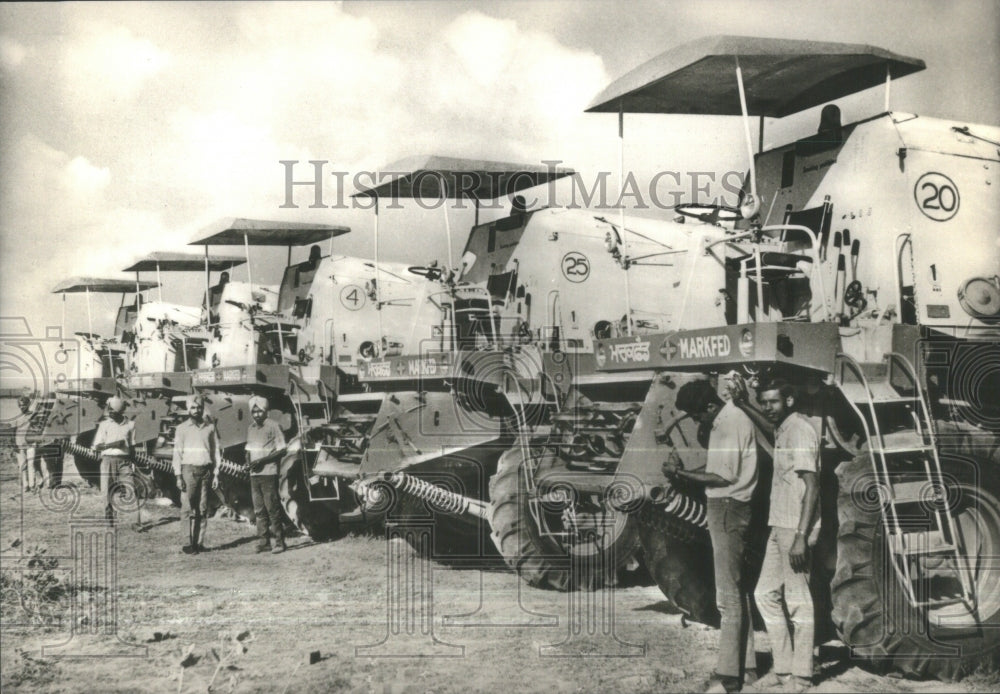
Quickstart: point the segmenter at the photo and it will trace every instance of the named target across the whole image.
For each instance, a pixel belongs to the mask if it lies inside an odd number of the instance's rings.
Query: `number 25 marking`
[[[565,277],[570,281],[576,283],[585,281],[589,275],[590,268],[588,259],[581,253],[573,251],[565,255],[562,260],[562,271]]]

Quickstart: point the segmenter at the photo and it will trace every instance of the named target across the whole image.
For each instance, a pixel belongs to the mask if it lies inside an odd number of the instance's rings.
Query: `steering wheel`
[[[441,278],[443,273],[443,269],[438,267],[416,266],[407,267],[409,272],[426,278],[430,280],[437,280]]]
[[[683,216],[693,218],[706,223],[712,223],[734,221],[741,219],[742,215],[739,208],[725,205],[694,203],[685,203],[674,206],[674,210]]]

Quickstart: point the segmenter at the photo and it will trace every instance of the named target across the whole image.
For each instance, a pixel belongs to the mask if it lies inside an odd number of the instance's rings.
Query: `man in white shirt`
[[[684,384],[678,391],[675,407],[688,413],[711,431],[708,444],[708,459],[703,472],[682,470],[675,454],[662,466],[667,477],[704,485],[707,499],[707,517],[712,544],[717,602],[721,618],[718,660],[708,692],[738,692],[744,684],[756,680],[756,661],[749,601],[750,588],[743,570],[751,516],[751,498],[757,483],[757,456],[753,425],[749,418],[730,402],[724,404],[709,381],[699,380]]]
[[[20,471],[22,492],[36,491],[35,459],[36,455],[36,447],[28,441],[28,433],[30,429],[32,415],[30,410],[31,400],[26,396],[22,396],[18,398],[20,412],[14,420],[15,442],[16,457]]]
[[[181,548],[185,554],[197,554],[205,550],[204,539],[206,532],[209,507],[210,489],[218,487],[218,464],[221,458],[221,447],[214,423],[204,416],[204,401],[201,395],[193,395],[188,400],[188,419],[176,427],[173,454],[173,467],[178,486],[185,498],[186,513],[188,520],[188,544]]]
[[[806,417],[796,411],[796,391],[784,380],[775,380],[761,387],[759,399],[763,412],[759,412],[749,405],[745,388],[734,388],[734,403],[751,417],[760,431],[774,443],[773,468],[768,524],[769,532],[761,573],[754,596],[770,637],[774,667],[760,682],[761,687],[787,685],[786,691],[802,692],[813,685],[814,608],[809,586],[809,545],[815,543],[819,530],[819,462],[820,440],[816,430]]]
[[[105,501],[105,518],[111,522],[116,522],[116,513],[112,500],[114,493],[121,488],[125,499],[133,498],[139,514],[139,500],[134,481],[131,459],[134,452],[134,422],[125,417],[126,404],[122,398],[116,396],[109,399],[107,403],[107,417],[99,423],[91,446],[99,453],[101,459],[100,466],[101,493]],[[141,525],[141,518],[136,522]]]

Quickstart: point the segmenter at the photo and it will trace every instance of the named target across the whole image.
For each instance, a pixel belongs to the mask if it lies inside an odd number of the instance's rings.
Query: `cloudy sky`
[[[1000,2],[980,2],[639,2],[624,4],[600,1],[420,2],[279,3],[3,4],[0,8],[0,314],[27,316],[37,331],[59,322],[60,306],[50,287],[70,275],[115,275],[135,257],[153,250],[181,250],[203,226],[222,216],[239,216],[346,224],[355,231],[337,242],[344,253],[372,255],[371,211],[308,209],[309,191],[296,193],[300,209],[284,209],[284,171],[278,160],[299,160],[302,177],[308,176],[307,159],[327,160],[326,171],[368,171],[408,155],[428,153],[527,162],[559,158],[591,180],[599,170],[618,171],[616,116],[583,114],[584,107],[609,81],[668,48],[701,36],[723,33],[866,43],[927,60],[928,70],[893,85],[894,109],[996,125],[1000,98],[995,69],[1000,59]],[[738,119],[626,117],[626,165],[640,178],[660,169],[718,171],[744,168]],[[380,215],[383,257],[422,263],[442,253],[442,210],[427,212],[412,205]],[[817,114],[810,112],[768,127],[769,141],[814,131]],[[866,93],[841,103],[847,120],[880,110],[882,94]],[[172,298],[194,304],[201,278],[167,284]],[[284,251],[254,253],[268,281],[276,281]],[[95,328],[106,331],[114,298],[95,302]],[[460,237],[471,221],[469,210],[452,210],[452,226]],[[81,329],[82,301],[70,305],[70,329]],[[338,198],[332,177],[323,197],[330,204]]]

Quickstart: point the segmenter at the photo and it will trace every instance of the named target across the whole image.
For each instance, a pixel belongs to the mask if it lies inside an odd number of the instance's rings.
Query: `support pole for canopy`
[[[135,274],[136,290],[136,305],[140,306],[141,304],[140,275],[137,269]],[[161,299],[162,302],[162,296]]]
[[[210,275],[209,258],[208,243],[205,246],[205,315],[205,323],[207,327],[211,324],[211,307],[210,284]]]
[[[374,264],[375,300],[377,321],[378,337],[378,349],[381,350],[382,343],[383,327],[381,309],[380,293],[381,289],[379,255],[379,199],[377,194],[375,194],[374,221]]]
[[[762,114],[759,118],[759,126],[758,149],[758,153],[763,153],[764,137],[764,117]]]
[[[156,266],[156,273],[158,288],[158,298],[161,303],[163,302],[162,293],[162,285],[160,271],[160,264],[157,259]]]
[[[759,201],[757,191],[754,155],[750,129],[747,102],[742,75],[738,57],[736,57],[736,71],[744,128],[749,164],[750,191],[752,207],[745,212],[741,211],[744,217],[753,217],[759,210]],[[748,205],[747,201],[744,201],[744,206]]]
[[[248,280],[250,292],[251,302],[253,301],[253,281],[251,263],[249,249],[248,233],[244,232],[244,243],[246,259]]]
[[[89,287],[85,287],[85,297],[87,306],[88,328],[88,333],[91,337],[93,336],[92,319],[91,309],[90,302],[90,296]]]
[[[447,245],[447,268],[451,270],[453,257],[451,232],[447,204],[448,199],[446,181],[443,174],[438,172],[440,182],[442,206],[443,205]]]
[[[624,102],[620,99],[619,104],[618,132],[619,136],[619,162],[621,189],[620,202],[620,225],[623,255],[626,314],[626,332],[627,336],[632,336],[632,319],[629,274],[629,249],[627,232],[625,226],[624,194],[625,190],[624,145]]]
[[[62,348],[66,333],[66,294],[65,291],[62,295],[62,309],[61,330],[60,337],[61,339],[60,344],[60,348]]]

